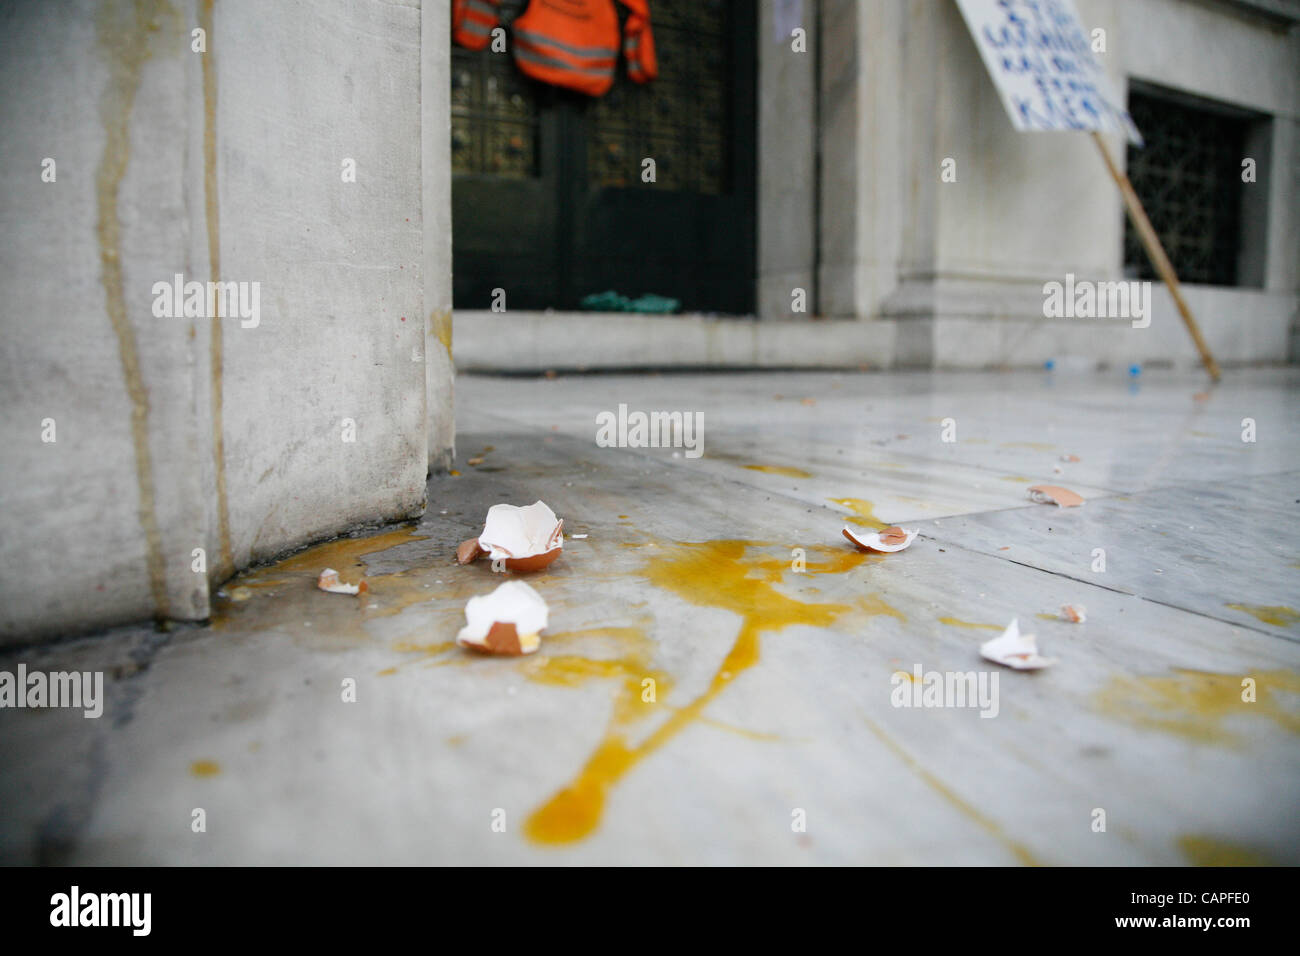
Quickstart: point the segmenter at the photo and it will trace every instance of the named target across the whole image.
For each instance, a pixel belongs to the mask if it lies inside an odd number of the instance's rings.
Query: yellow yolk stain
[[[1117,678],[1096,694],[1095,703],[1105,713],[1148,728],[1165,731],[1205,743],[1232,743],[1237,737],[1221,725],[1226,717],[1269,718],[1290,733],[1300,733],[1300,707],[1294,697],[1300,694],[1300,674],[1289,670],[1262,671],[1235,675],[1175,669],[1174,676]],[[1248,686],[1242,684],[1248,678],[1254,680],[1254,701],[1242,700]],[[1279,693],[1293,698],[1285,706]]]
[[[866,500],[854,498],[827,499],[850,510],[855,515],[847,520],[851,523],[879,530],[890,526],[875,516],[873,503]]]
[[[393,651],[404,654],[415,654],[419,656],[381,670],[377,672],[377,676],[390,676],[398,672],[400,668],[419,662],[432,660],[457,647],[457,643],[453,640],[423,644],[405,641],[398,641],[390,646]]]
[[[565,844],[587,837],[598,827],[609,790],[643,758],[655,752],[693,722],[703,719],[703,711],[742,673],[759,661],[761,635],[797,625],[825,628],[855,608],[847,604],[806,602],[782,593],[776,587],[792,569],[790,559],[757,551],[764,543],[739,540],[724,540],[664,545],[647,562],[642,571],[647,581],[697,606],[727,609],[742,618],[738,634],[704,691],[683,706],[670,710],[667,717],[637,744],[629,741],[627,731],[631,718],[627,703],[616,706],[604,737],[575,777],[529,816],[524,826],[525,836],[540,844]],[[836,573],[867,561],[868,557],[853,551],[822,547],[806,549],[812,554],[825,556],[825,561],[808,563],[808,573]],[[604,676],[621,676],[628,682],[622,699],[645,711],[639,691],[647,671],[634,668],[631,676],[620,672],[623,663],[602,662],[594,668]],[[574,672],[585,675],[593,664],[564,662],[557,673],[562,681]],[[899,613],[880,601],[876,613]],[[549,672],[553,662],[540,669]]]
[[[221,771],[220,765],[217,762],[208,760],[200,760],[193,762],[190,766],[190,771],[193,776],[200,777],[209,777],[218,775]]]
[[[544,637],[543,649],[578,639],[602,637],[611,638],[626,647],[626,654],[615,658],[592,658],[569,654],[551,656],[544,653],[527,659],[520,666],[524,677],[537,683],[555,686],[574,687],[595,679],[616,679],[621,683],[611,722],[621,727],[651,713],[660,695],[666,694],[672,686],[669,676],[652,668],[655,644],[640,627],[609,627],[561,633]]]
[[[1243,604],[1226,604],[1227,607],[1252,615],[1263,623],[1280,627],[1288,627],[1300,621],[1300,613],[1288,606],[1270,606]]]
[[[1004,442],[998,446],[1002,448],[1017,448],[1028,449],[1041,452],[1045,452],[1053,450],[1057,447],[1053,444],[1038,442]]]
[[[873,594],[863,598],[857,602],[857,607],[869,615],[881,615],[894,617],[900,620],[905,620],[905,616],[878,596]]]
[[[765,465],[750,464],[743,467],[747,469],[769,474],[781,475],[786,477],[807,479],[813,477],[811,473],[803,469],[785,466]]]
[[[1208,836],[1200,835],[1184,835],[1178,839],[1178,847],[1193,866],[1268,866],[1275,865],[1275,861],[1259,851]]]
[[[365,622],[397,615],[416,606],[426,605],[431,615],[461,617],[464,601],[481,589],[490,574],[485,561],[481,568],[466,568],[447,576],[445,583],[429,580],[436,572],[422,565],[382,574],[370,573],[367,557],[427,539],[412,523],[367,537],[341,538],[315,545],[275,563],[241,572],[224,586],[228,599],[214,601],[212,623],[217,630],[240,631],[245,614],[257,632],[285,631],[296,641],[319,651],[342,651],[372,642]],[[369,591],[358,596],[327,594],[316,587],[317,576],[326,566],[337,570],[344,581],[355,582],[365,577]],[[414,623],[410,638],[430,632],[430,621]],[[415,644],[395,645],[395,651],[429,650]],[[429,604],[435,599],[446,602],[446,607]],[[274,600],[262,599],[273,594]]]
[[[971,622],[952,617],[945,616],[938,619],[940,623],[950,626],[955,627],[971,629],[982,629],[996,631],[1005,629],[999,625]]]
[[[751,740],[769,742],[778,742],[784,739],[782,735],[751,730],[706,717],[701,717],[696,721],[702,725],[707,726]]]
[[[950,805],[968,819],[978,825],[1007,848],[1022,865],[1037,866],[1041,864],[1025,845],[1006,835],[1000,825],[959,796],[887,734],[876,724],[868,719],[866,723],[873,734],[925,783]]]
[[[350,568],[363,566],[360,558],[401,544],[422,540],[428,536],[415,534],[414,524],[368,537],[340,538],[317,545],[277,562],[269,567],[246,572],[248,586],[267,586],[273,583],[280,583],[297,573],[317,575],[324,566],[332,566],[344,573]],[[322,566],[321,561],[330,562]]]

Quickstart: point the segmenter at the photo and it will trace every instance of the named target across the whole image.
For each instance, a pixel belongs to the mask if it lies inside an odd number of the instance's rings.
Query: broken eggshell
[[[350,585],[342,583],[336,570],[326,567],[318,576],[317,586],[320,590],[332,593],[355,595],[368,592],[368,586],[363,578],[357,585]]]
[[[1084,623],[1086,620],[1086,611],[1083,605],[1063,604],[1060,608],[1060,617],[1064,620],[1074,623]]]
[[[485,554],[493,560],[503,560],[509,570],[521,572],[535,571],[546,567],[560,555],[563,544],[562,522],[549,507],[539,500],[530,506],[522,507],[499,503],[489,509],[484,528],[478,538],[465,540],[457,549],[457,562],[467,565]]]
[[[540,646],[539,632],[547,627],[549,609],[545,602],[535,590],[522,581],[506,581],[489,594],[475,597],[468,601],[465,609],[467,624],[457,634],[457,643],[463,647],[486,653],[518,656],[535,652]]]
[[[467,539],[458,546],[457,551],[457,561],[461,564],[466,564],[471,563],[479,558],[485,553],[479,544],[478,539]]]
[[[893,526],[868,534],[855,533],[850,527],[846,526],[841,530],[844,537],[861,549],[889,553],[900,551],[908,548],[919,532],[918,530],[908,530]]]
[[[1039,669],[1052,665],[1056,661],[1040,656],[1037,650],[1036,636],[1032,634],[1021,634],[1018,625],[1018,619],[1013,619],[1000,636],[984,643],[980,648],[981,656],[996,663],[1019,670]]]
[[[1086,501],[1076,493],[1068,489],[1057,486],[1045,485],[1035,485],[1028,488],[1028,495],[1035,502],[1041,504],[1054,503],[1063,508],[1081,506]]]

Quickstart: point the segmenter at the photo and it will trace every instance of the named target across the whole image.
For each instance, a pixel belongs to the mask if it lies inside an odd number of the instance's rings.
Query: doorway
[[[621,61],[613,89],[597,99],[535,82],[518,71],[510,53],[452,47],[453,292],[456,309],[489,309],[496,289],[504,290],[509,310],[578,309],[583,296],[610,290],[634,297],[649,293],[678,299],[685,312],[749,315],[755,310],[755,5],[720,0],[655,0],[650,9],[659,65],[659,78],[643,86],[631,82]],[[502,0],[502,23],[507,26],[525,7],[524,0]],[[654,182],[643,181],[646,159],[654,159]]]

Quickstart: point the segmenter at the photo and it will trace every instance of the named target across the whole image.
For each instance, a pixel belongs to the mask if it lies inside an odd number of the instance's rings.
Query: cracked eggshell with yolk
[[[549,610],[546,603],[534,589],[522,581],[510,581],[502,584],[489,594],[471,598],[466,605],[466,624],[457,635],[457,643],[464,647],[489,653],[513,655],[534,653],[540,646],[539,632],[547,627]]]
[[[893,526],[868,534],[861,534],[846,526],[842,530],[842,535],[860,549],[889,553],[900,551],[909,547],[920,530],[908,530]]]
[[[522,507],[505,504],[494,505],[489,509],[484,528],[478,538],[467,540],[458,548],[457,559],[462,564],[469,563],[485,554],[492,560],[504,560],[506,567],[513,571],[536,571],[548,566],[560,555],[563,544],[562,522],[546,504],[540,500],[531,505]]]

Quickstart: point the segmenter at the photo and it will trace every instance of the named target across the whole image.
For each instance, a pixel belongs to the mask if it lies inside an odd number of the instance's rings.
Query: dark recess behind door
[[[517,70],[509,53],[471,52],[453,45],[453,199],[454,305],[461,309],[489,308],[495,288],[504,289],[508,309],[574,309],[584,295],[613,289],[631,297],[651,292],[680,299],[685,311],[749,314],[753,312],[755,275],[755,11],[752,3],[717,0],[651,0],[651,16],[660,65],[660,78],[643,86],[630,82],[620,59],[615,87],[603,98],[593,99],[531,81]],[[656,159],[657,183],[641,182],[642,159]],[[517,11],[505,3],[507,21]]]

